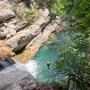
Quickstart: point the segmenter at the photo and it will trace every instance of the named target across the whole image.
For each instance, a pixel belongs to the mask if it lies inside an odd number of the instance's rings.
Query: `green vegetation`
[[[37,11],[35,6],[31,6],[30,8],[28,7],[23,8],[18,6],[17,4],[14,4],[12,8],[12,9],[17,16],[18,19],[22,20],[27,21],[28,24],[31,24],[34,20],[34,19],[36,16]]]
[[[37,11],[35,7],[33,5],[26,13],[25,18],[29,25],[30,24],[34,21],[35,15],[36,17],[35,13],[37,13]]]
[[[59,47],[58,48],[59,57],[56,63],[56,70],[59,72],[65,74],[63,75],[70,77],[67,79],[69,80],[68,83],[67,89],[69,87],[70,83],[70,81],[74,81],[72,82],[76,83],[76,85],[79,89],[80,87],[80,90],[86,90],[88,86],[87,87],[88,82],[87,79],[89,78],[87,78],[90,74],[90,67],[89,69],[88,64],[86,60],[87,56],[86,53],[87,55],[86,49],[87,51],[87,42],[85,38],[84,34],[80,33],[77,33],[74,37],[73,35],[71,42],[69,40],[69,46],[65,47],[61,53],[61,51]],[[68,38],[67,39],[68,41]]]
[[[64,7],[63,3],[61,2],[64,0],[40,0],[40,4],[43,6],[45,6],[49,9],[51,17],[51,19],[54,19],[56,15],[61,16],[63,16],[65,12],[63,11]]]

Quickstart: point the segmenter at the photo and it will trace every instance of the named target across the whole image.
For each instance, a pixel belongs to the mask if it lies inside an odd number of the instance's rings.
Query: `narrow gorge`
[[[90,1],[88,0],[0,0],[0,90],[90,90],[90,24],[90,10],[89,5],[90,7]]]

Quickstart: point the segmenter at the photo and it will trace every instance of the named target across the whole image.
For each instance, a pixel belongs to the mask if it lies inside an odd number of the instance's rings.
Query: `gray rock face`
[[[10,9],[11,7],[11,6],[8,2],[7,0],[0,0],[0,22],[4,22],[5,20],[10,19],[14,17],[15,17],[15,16],[14,12]]]
[[[6,34],[8,38],[9,37],[11,36],[9,35],[7,35],[11,30],[12,30],[13,26],[14,25],[9,25],[11,24],[7,25],[7,22],[11,20],[13,17],[14,19],[16,15],[14,13],[10,8],[11,6],[8,2],[7,0],[3,0],[1,1],[0,2],[0,38],[4,38],[6,36]]]
[[[15,18],[14,19],[9,21],[10,22],[3,23],[3,24],[0,28],[0,38],[4,38],[8,39],[15,35],[18,30],[19,32],[19,30],[24,28],[25,26],[26,28],[27,22],[18,20]]]
[[[17,31],[23,28],[28,24],[26,23],[28,22],[24,21],[17,19],[15,14],[11,8],[12,8],[12,4],[9,3],[8,0],[0,0],[0,39],[4,38],[8,39],[15,35]]]
[[[8,56],[0,58],[0,69],[3,69],[13,64],[15,64],[15,62]]]
[[[0,12],[0,22],[3,21],[7,20],[8,19],[16,17],[15,16],[14,12],[10,10],[6,9],[1,9]]]
[[[31,76],[28,72],[22,71],[13,71],[15,72],[4,73],[0,73],[0,90],[34,90],[36,88],[37,84],[32,75]]]
[[[49,18],[45,19],[47,18],[40,18],[37,22],[36,21],[34,25],[32,25],[25,30],[19,32],[14,36],[11,38],[7,40],[6,44],[13,48],[13,49],[15,52],[20,50],[30,42],[34,37],[38,35],[49,22]]]
[[[52,86],[50,85],[41,84],[37,82],[36,81],[33,77],[32,75],[25,71],[13,71],[15,72],[4,73],[0,73],[0,90],[54,90]]]

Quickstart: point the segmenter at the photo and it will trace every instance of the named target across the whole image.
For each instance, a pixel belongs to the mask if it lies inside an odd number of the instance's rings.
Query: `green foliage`
[[[68,43],[70,43],[69,46],[65,47],[62,52],[60,50],[58,46],[58,49],[59,57],[56,63],[56,70],[61,73],[64,73],[65,75],[70,77],[70,81],[71,80],[76,83],[79,88],[81,88],[81,90],[86,90],[87,86],[87,76],[90,75],[88,72],[90,71],[90,69],[87,62],[86,61],[86,54],[87,44],[87,40],[85,38],[84,34],[80,33],[78,33],[73,37],[71,42]]]
[[[30,24],[32,23],[35,16],[36,9],[34,8],[36,7],[33,7],[27,11],[25,17],[25,18],[29,25]]]
[[[69,46],[63,49],[63,52],[61,52],[59,46],[58,47],[59,50],[58,51],[60,57],[59,58],[56,63],[56,70],[61,73],[61,72],[65,74],[66,76],[70,76],[70,79],[72,79],[72,81],[76,82],[78,87],[79,87],[83,90],[83,89],[86,90],[88,81],[86,80],[89,75],[90,77],[90,69],[87,62],[87,47],[89,43],[90,37],[89,38],[90,34],[90,24],[89,26],[90,20],[90,0],[56,0],[52,2],[50,7],[51,13],[54,13],[56,15],[62,15],[64,16],[64,20],[69,22],[70,24],[70,26],[66,28],[69,30],[82,32],[80,33],[75,35],[71,42],[67,40],[69,42]]]
[[[62,2],[65,2],[61,0],[41,0],[42,5],[47,6],[47,7],[49,10],[51,15],[56,15],[54,16],[59,15],[60,15],[60,16],[64,14],[64,9],[63,11],[64,7],[64,6]]]
[[[67,3],[65,7],[66,14],[70,15],[71,17],[70,19],[70,16],[69,18],[68,16],[69,20],[73,20],[74,19],[74,22],[76,22],[76,26],[75,24],[73,28],[72,26],[72,29],[79,30],[86,34],[87,37],[90,32],[90,25],[89,27],[90,19],[90,12],[89,14],[90,10],[90,0],[66,0]],[[73,19],[72,17],[74,17]]]
[[[18,8],[16,4],[14,4],[12,8],[12,9],[16,15],[18,19],[22,20],[23,19],[23,15],[18,11]]]
[[[57,15],[61,16],[65,14],[64,10],[64,6],[62,2],[62,0],[55,0],[55,1],[52,6],[51,9],[51,13]]]
[[[14,5],[13,5],[12,9],[16,15],[18,19],[27,21],[28,24],[31,24],[33,21],[35,17],[35,15],[37,11],[36,12],[36,8],[37,7],[33,6],[30,8],[25,8],[25,9],[21,7],[17,7],[19,6],[16,4]]]

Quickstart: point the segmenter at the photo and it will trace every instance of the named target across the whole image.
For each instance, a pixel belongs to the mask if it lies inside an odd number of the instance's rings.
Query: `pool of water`
[[[57,60],[58,56],[58,46],[60,51],[64,50],[64,48],[66,48],[69,44],[68,40],[69,41],[70,41],[73,35],[73,33],[72,32],[68,32],[64,31],[66,32],[61,32],[57,34],[57,40],[53,43],[49,43],[47,42],[37,53],[34,58],[34,60],[36,60],[38,66],[37,67],[37,73],[36,77],[38,81],[46,83],[44,82],[50,82],[54,79],[56,78],[54,78],[55,72],[55,61]],[[48,69],[46,62],[49,61],[50,63],[50,69]],[[61,75],[60,74],[59,79],[62,79],[63,77],[63,75]]]

